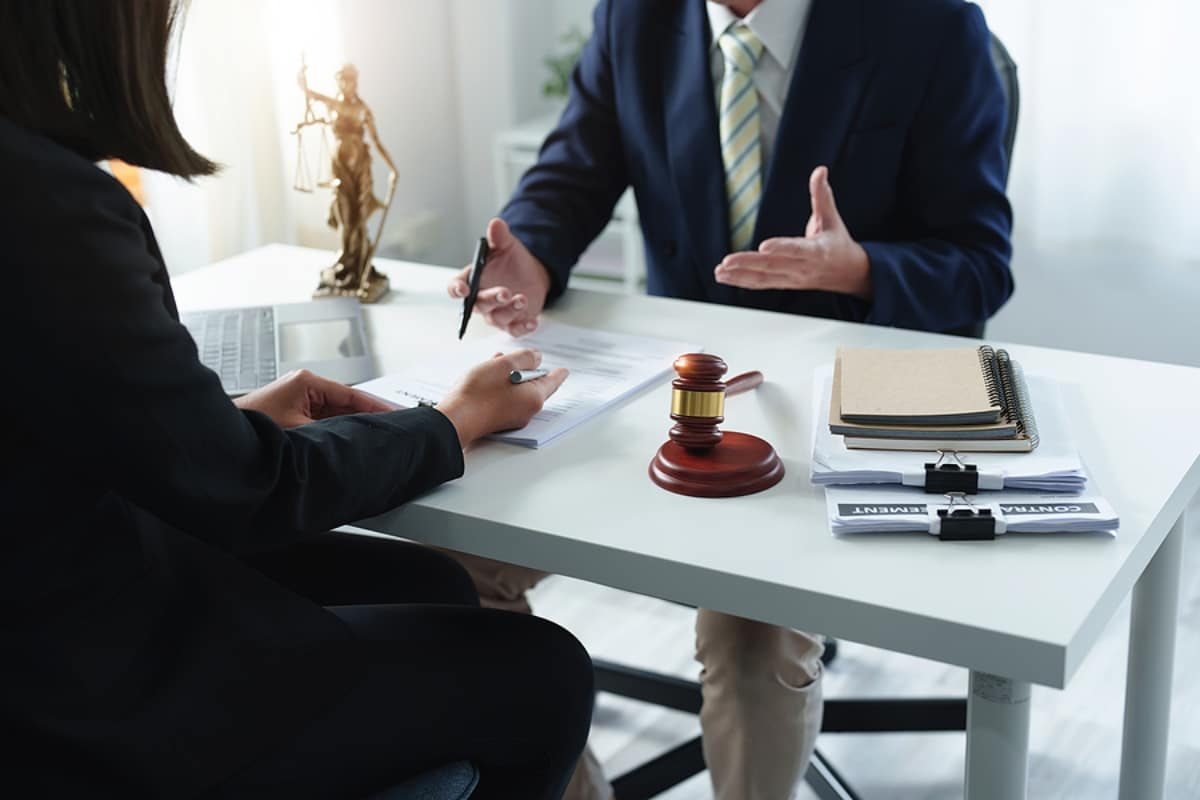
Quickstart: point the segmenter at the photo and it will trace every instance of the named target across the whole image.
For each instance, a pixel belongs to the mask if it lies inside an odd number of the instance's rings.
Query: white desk
[[[580,325],[696,341],[725,358],[733,372],[760,368],[768,380],[757,392],[729,399],[725,428],[758,434],[775,444],[788,470],[781,484],[756,496],[719,500],[687,498],[661,491],[648,480],[646,466],[668,429],[669,385],[666,381],[537,452],[490,442],[469,451],[465,477],[363,525],[368,528],[664,598],[965,666],[971,670],[967,741],[967,797],[1024,797],[1031,683],[1064,688],[1127,593],[1134,592],[1120,797],[1126,800],[1162,798],[1184,507],[1200,486],[1200,426],[1195,419],[1200,370],[1024,346],[1009,347],[1028,372],[1050,372],[1062,380],[1083,455],[1096,481],[1123,518],[1118,536],[1005,536],[993,542],[947,543],[924,535],[834,538],[828,533],[822,491],[809,485],[812,368],[831,361],[836,345],[905,346],[962,344],[949,337],[656,298],[569,291],[549,315]],[[367,325],[380,370],[392,372],[454,342],[460,304],[446,298],[445,269],[380,260],[394,287],[386,302],[367,309]],[[174,283],[182,309],[305,300],[328,253],[273,245],[181,277]],[[491,334],[479,319],[467,336]]]

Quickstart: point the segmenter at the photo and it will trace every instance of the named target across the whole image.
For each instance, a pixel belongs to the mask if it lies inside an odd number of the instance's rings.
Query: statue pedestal
[[[337,277],[338,265],[322,270],[320,281],[312,296],[316,299],[331,297],[354,297],[364,304],[370,304],[376,302],[386,295],[389,290],[389,280],[386,275],[376,270],[373,266],[369,268],[368,276],[362,287],[351,285],[339,285]]]
[[[752,494],[769,488],[783,479],[784,467],[773,447],[764,440],[748,434],[726,431],[718,444],[706,450],[691,450],[669,440],[661,446],[649,466],[649,477],[660,487],[679,494],[698,497],[731,497]]]

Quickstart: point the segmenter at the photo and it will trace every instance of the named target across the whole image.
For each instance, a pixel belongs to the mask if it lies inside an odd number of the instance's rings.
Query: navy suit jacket
[[[730,250],[723,171],[709,55],[711,35],[703,0],[600,0],[594,14],[594,31],[572,76],[568,105],[501,216],[552,274],[552,298],[564,289],[571,267],[610,219],[614,205],[627,186],[633,186],[646,245],[648,290],[651,294],[933,331],[951,330],[987,320],[1011,294],[1010,248],[1011,212],[1005,193],[1007,166],[1003,141],[1006,113],[1003,90],[991,59],[989,34],[979,8],[959,0],[814,0],[784,108],[771,162],[765,166],[763,195],[752,246],[772,236],[803,236],[811,210],[807,179],[815,167],[827,164],[838,207],[848,229],[869,255],[874,301],[822,291],[747,290],[715,283],[713,269]]]

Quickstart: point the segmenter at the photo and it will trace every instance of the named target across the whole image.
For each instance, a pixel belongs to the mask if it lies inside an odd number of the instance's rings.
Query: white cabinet
[[[635,201],[631,190],[626,190],[617,203],[610,223],[582,256],[571,277],[571,286],[631,294],[645,292],[645,254]],[[494,171],[497,208],[504,207],[524,172],[535,163],[542,143],[557,121],[557,114],[535,119],[499,133],[495,140]]]

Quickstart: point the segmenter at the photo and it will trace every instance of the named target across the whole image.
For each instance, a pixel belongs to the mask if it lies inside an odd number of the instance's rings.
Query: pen
[[[469,288],[468,293],[464,301],[458,338],[462,339],[468,324],[478,293],[483,270],[489,254],[489,246],[485,237],[480,237],[477,244],[472,268],[469,279]]]
[[[549,369],[539,368],[531,370],[512,370],[509,377],[512,384],[517,384],[543,377],[549,373]]]

